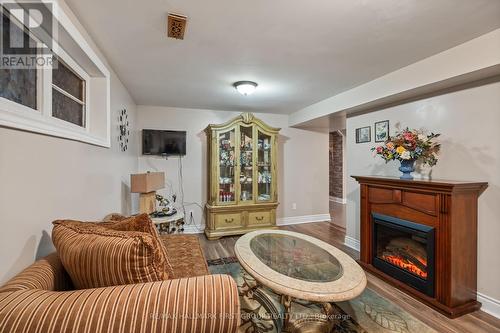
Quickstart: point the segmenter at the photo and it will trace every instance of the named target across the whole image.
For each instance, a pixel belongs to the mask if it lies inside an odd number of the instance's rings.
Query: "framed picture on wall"
[[[384,121],[376,122],[374,127],[375,129],[375,142],[385,142],[389,137],[389,120]]]
[[[371,126],[366,126],[368,127],[364,127],[356,129],[356,143],[362,143],[371,142]]]

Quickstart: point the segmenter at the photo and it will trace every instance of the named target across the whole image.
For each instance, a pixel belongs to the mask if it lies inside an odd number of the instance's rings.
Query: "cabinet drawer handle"
[[[228,219],[226,217],[225,222],[228,223],[232,223],[234,220],[234,218]]]
[[[264,216],[259,216],[261,217],[256,217],[257,222],[258,221],[262,221],[264,218]]]

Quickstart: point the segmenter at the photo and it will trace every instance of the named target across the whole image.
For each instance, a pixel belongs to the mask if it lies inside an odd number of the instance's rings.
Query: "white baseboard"
[[[347,202],[347,200],[346,199],[331,196],[329,197],[329,201],[330,201],[342,204],[346,204]]]
[[[500,318],[500,300],[495,299],[484,294],[477,292],[477,300],[482,303],[481,310],[497,318]],[[359,252],[360,250],[360,242],[356,239],[349,236],[345,236],[345,240],[344,241],[345,245]]]
[[[289,225],[300,224],[304,223],[317,222],[330,222],[331,220],[330,214],[319,214],[315,215],[312,215],[298,216],[279,218],[277,220],[277,224],[278,226]]]
[[[205,225],[196,225],[193,224],[189,225],[184,225],[184,234],[199,234],[204,233],[205,227]]]
[[[346,235],[344,239],[344,244],[349,247],[359,252],[360,250],[360,241],[356,239]]]
[[[497,318],[500,318],[500,300],[498,300],[478,292],[477,293],[477,300],[482,303],[482,305],[481,310]]]

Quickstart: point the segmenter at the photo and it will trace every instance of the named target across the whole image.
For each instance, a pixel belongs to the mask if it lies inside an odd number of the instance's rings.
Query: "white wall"
[[[124,108],[128,109],[131,125],[131,143],[137,143],[136,116],[136,105],[114,72],[111,69],[111,149],[74,141],[6,128],[0,127],[0,222],[2,229],[0,236],[0,285],[32,263],[35,259],[54,251],[50,237],[52,229],[51,222],[56,219],[67,218],[86,220],[98,220],[110,212],[120,212],[126,214],[136,210],[137,202],[135,195],[133,201],[129,189],[129,174],[137,171],[139,150],[137,145],[132,144],[127,152],[121,152],[118,146],[118,130],[117,125],[118,111]],[[62,7],[104,62],[102,55],[68,8],[62,2]]]
[[[2,228],[0,235],[0,284],[29,265],[37,258],[54,251],[50,238],[53,220],[61,218],[92,220],[100,219],[110,212],[130,213],[132,210],[129,189],[129,174],[137,170],[138,147],[133,144],[127,152],[121,152],[118,147],[116,121],[120,109],[127,108],[131,118],[131,124],[135,124],[136,106],[120,82],[114,74],[111,79],[112,141],[112,148],[108,149],[74,141],[0,127],[0,221]],[[137,132],[133,130],[131,139],[136,143]]]
[[[399,176],[398,162],[385,163],[381,158],[374,158],[369,149],[375,145],[373,138],[371,143],[355,144],[355,129],[364,126],[372,126],[372,134],[375,121],[390,120],[392,134],[397,121],[403,126],[417,128],[424,127],[434,132],[441,133],[442,151],[439,162],[432,170],[432,177],[436,179],[477,180],[489,182],[489,186],[479,199],[478,256],[478,291],[500,301],[500,285],[499,281],[500,271],[500,207],[499,203],[500,193],[500,83],[495,83],[438,96],[362,115],[349,117],[347,121],[347,174],[349,178],[347,188],[348,209],[347,214],[347,235],[359,240],[359,187],[356,181],[349,177],[353,175],[382,175]],[[422,175],[429,176],[429,170],[423,170]]]
[[[328,180],[328,133],[321,133],[288,127],[288,119],[287,115],[267,114],[254,114],[271,126],[282,128],[279,138],[278,194],[280,203],[277,213],[278,218],[284,218],[325,214],[329,214],[328,201]],[[198,226],[202,220],[202,208],[206,202],[207,175],[206,170],[206,137],[203,130],[210,123],[221,123],[238,116],[241,112],[233,112],[142,106],[138,106],[138,128],[181,130],[187,130],[187,155],[182,159],[185,201],[199,204],[186,207],[187,212],[192,211]],[[159,157],[142,156],[139,160],[139,170],[144,171],[166,171],[168,183],[172,185],[174,193],[179,194],[179,159],[175,157],[166,160]],[[296,203],[297,208],[293,211],[292,204]],[[165,193],[167,189],[159,192]]]

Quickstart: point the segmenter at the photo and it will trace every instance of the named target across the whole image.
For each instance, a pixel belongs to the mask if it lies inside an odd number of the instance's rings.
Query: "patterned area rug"
[[[364,292],[354,300],[333,304],[336,324],[329,332],[356,333],[389,333],[393,332],[404,333],[435,333],[435,331],[399,307],[367,287]],[[238,284],[241,306],[242,323],[239,332],[244,333],[280,333],[282,328],[283,311],[279,296],[267,288],[261,287],[256,288],[255,280],[240,266],[235,257],[212,260],[208,260],[209,269],[212,274],[230,274]],[[321,309],[318,305],[305,302],[294,302],[292,306],[292,321],[300,319],[307,315],[321,315]]]

